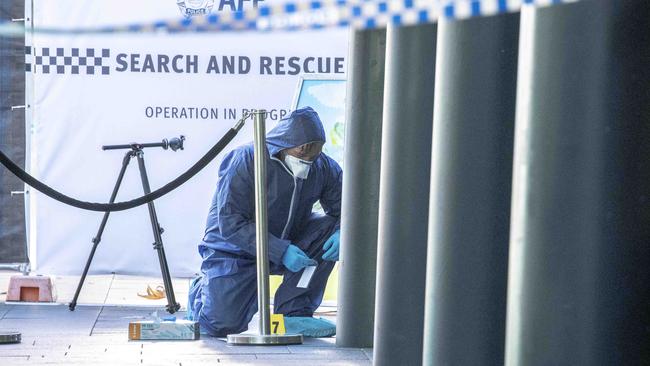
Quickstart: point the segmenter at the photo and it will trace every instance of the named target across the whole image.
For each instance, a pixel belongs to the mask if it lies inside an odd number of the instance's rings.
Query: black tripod
[[[184,135],[179,138],[174,138],[169,141],[165,139],[160,143],[151,143],[141,144],[135,143],[124,145],[111,145],[102,147],[103,150],[130,149],[124,156],[121,169],[109,201],[109,203],[114,203],[123,178],[131,158],[137,158],[143,188],[146,195],[151,192],[144,161],[144,153],[143,148],[154,147],[161,147],[166,150],[170,148],[174,151],[183,148]],[[168,303],[166,309],[171,315],[180,309],[180,304],[176,302],[173,290],[171,278],[165,254],[161,234],[165,231],[159,224],[153,202],[149,202],[148,207],[154,238],[153,248],[157,251],[166,295]],[[74,311],[81,290],[96,250],[99,244],[109,216],[110,211],[106,211],[104,215],[96,235],[92,240],[93,246],[87,261],[81,278],[72,301],[69,305],[69,310]]]

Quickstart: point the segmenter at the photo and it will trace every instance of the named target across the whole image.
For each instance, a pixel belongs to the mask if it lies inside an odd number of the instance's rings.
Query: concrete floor
[[[335,338],[306,339],[304,345],[292,346],[228,346],[223,339],[204,336],[199,341],[127,341],[127,330],[129,321],[148,318],[153,311],[164,312],[165,300],[149,300],[138,297],[137,292],[144,293],[148,284],[154,287],[160,284],[160,279],[143,277],[109,275],[89,277],[80,297],[79,305],[74,313],[68,310],[67,304],[72,297],[78,278],[73,276],[55,277],[59,304],[25,304],[5,303],[5,294],[9,278],[17,272],[1,271],[0,276],[0,331],[18,331],[22,333],[22,344],[0,345],[0,365],[175,365],[179,366],[224,364],[231,365],[371,365],[372,349],[336,348]],[[174,279],[174,288],[178,302],[185,308],[189,279]],[[335,309],[330,303],[318,310],[322,316],[336,322]],[[182,311],[174,315],[181,319],[186,313]],[[251,328],[257,324],[255,318],[251,323]]]

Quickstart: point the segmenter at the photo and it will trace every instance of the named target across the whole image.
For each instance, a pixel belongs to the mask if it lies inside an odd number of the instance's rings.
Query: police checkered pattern
[[[224,12],[173,21],[124,26],[117,29],[103,29],[108,32],[118,31],[127,32],[148,32],[164,30],[172,32],[192,31],[197,32],[216,31],[251,30],[263,31],[282,30],[317,29],[327,27],[344,27],[351,26],[358,29],[367,29],[382,28],[388,25],[413,25],[436,22],[439,18],[462,19],[479,16],[486,16],[519,11],[522,6],[548,6],[557,4],[575,2],[580,0],[302,0],[283,3],[264,5],[238,12]]]
[[[112,33],[175,32],[204,32],[250,30],[262,31],[283,30],[316,29],[327,27],[346,27],[351,26],[358,29],[382,28],[388,25],[413,25],[436,22],[439,18],[454,19],[462,19],[479,16],[486,16],[518,11],[524,6],[549,6],[558,4],[575,2],[580,0],[294,0],[288,2],[263,5],[242,11],[213,13],[208,15],[138,24],[132,24],[95,28],[74,29],[56,28],[32,28],[35,33],[63,34]],[[0,34],[24,34],[25,29],[16,24],[5,23],[0,25]]]
[[[26,55],[26,71],[41,74],[74,74],[97,75],[108,75],[110,72],[110,67],[106,64],[110,57],[110,49],[81,48],[72,48],[26,47],[25,51]]]

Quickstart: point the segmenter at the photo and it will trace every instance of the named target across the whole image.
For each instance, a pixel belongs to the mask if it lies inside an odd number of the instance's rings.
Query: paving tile
[[[294,346],[288,346],[289,350],[292,354],[320,354],[336,356],[338,355],[357,354],[365,354],[362,349],[354,348],[323,347],[306,346],[302,345],[298,345]]]
[[[4,293],[0,295],[0,301],[4,302],[6,298],[6,294],[3,294],[8,291],[8,287],[9,281],[11,276],[21,274],[20,272],[11,270],[0,270],[0,293]]]
[[[53,336],[63,337],[82,334],[89,335],[94,323],[94,319],[89,319],[82,321],[78,320],[72,321],[57,319],[4,319],[0,320],[0,329],[13,329],[19,331],[24,337]]]
[[[368,360],[368,359],[364,352],[360,350],[326,350],[312,349],[311,351],[303,353],[280,354],[256,353],[257,359],[282,360],[329,360],[333,359],[342,360]]]
[[[365,360],[280,360],[259,359],[249,361],[236,361],[230,362],[227,360],[220,362],[219,365],[255,366],[276,366],[280,365],[285,366],[303,366],[307,365],[312,366],[369,366],[373,364],[369,361]],[[196,365],[208,365],[208,363],[197,363]],[[184,362],[182,366],[186,366]]]
[[[78,301],[78,305],[124,304],[153,305],[165,305],[167,300],[148,300],[137,296],[138,292],[145,293],[147,284],[155,287],[162,284],[162,279],[158,277],[141,277],[109,274],[107,275],[90,275],[85,279]],[[55,284],[57,295],[57,303],[68,304],[73,298],[80,276],[51,276]],[[174,292],[178,302],[185,309],[190,279],[186,278],[174,278],[173,283]],[[0,276],[0,292],[6,291],[10,276],[21,273],[13,271],[1,271]],[[0,298],[3,303],[6,297],[3,293]]]
[[[86,303],[100,305],[104,303],[113,275],[92,275],[87,277],[78,300],[80,304]],[[80,276],[50,276],[53,280],[57,296],[57,303],[65,304],[70,302],[74,295]],[[20,274],[20,272],[13,271],[4,272],[0,272],[0,293],[7,290],[9,280],[11,276]],[[0,301],[5,301],[7,295],[0,295]]]
[[[142,361],[139,357],[123,356],[120,355],[116,356],[104,356],[90,357],[59,356],[53,357],[47,356],[42,358],[38,357],[31,357],[32,364],[41,365],[99,365],[104,366],[113,365],[111,366],[120,365],[142,365]]]
[[[364,348],[363,351],[366,355],[369,360],[372,361],[374,360],[373,355],[373,349],[371,348]]]
[[[143,313],[136,315],[128,315],[120,317],[116,316],[110,317],[99,317],[95,326],[95,328],[111,328],[111,327],[123,329],[125,325],[127,325],[131,322],[145,320],[149,320],[153,318],[147,313]]]
[[[128,321],[124,322],[113,321],[111,322],[100,322],[98,321],[95,325],[92,330],[92,335],[111,334],[123,334],[126,338],[128,329]]]
[[[235,346],[229,345],[222,341],[214,342],[202,340],[190,341],[185,342],[177,341],[156,341],[145,345],[144,350],[147,355],[164,354],[199,355],[223,355],[246,354],[253,355],[261,353],[268,354],[291,354],[286,346],[272,346],[268,347],[258,346]]]
[[[135,298],[136,294],[129,290],[118,290],[111,290],[106,300],[107,303],[125,305],[134,304],[138,304],[148,306],[155,306],[164,307],[167,303],[166,299],[154,300],[150,300]]]
[[[164,311],[164,306],[103,306],[100,316],[107,317],[113,315],[120,317],[128,316],[129,314],[140,313],[146,314],[155,311]]]
[[[94,330],[103,329],[107,330],[111,329],[118,330],[125,330],[130,322],[145,320],[152,318],[148,315],[131,316],[119,318],[101,318],[97,319]]]
[[[156,357],[150,357],[145,355],[143,358],[143,364],[157,365],[166,364],[187,366],[190,365],[212,365],[226,363],[239,365],[241,363],[251,363],[257,361],[256,355],[191,355],[169,356],[164,358]]]
[[[110,274],[108,275],[93,275],[87,276],[83,284],[77,303],[79,305],[91,304],[98,305],[104,304],[108,292],[114,275]],[[55,276],[54,279],[58,298],[56,302],[63,303],[67,303],[71,302],[73,298],[81,276]]]
[[[313,338],[305,337],[303,340],[303,344],[301,345],[289,346],[291,350],[291,348],[308,346],[309,347],[336,347],[336,340],[334,337],[324,338]]]
[[[170,314],[165,310],[166,302],[163,306],[153,307],[131,307],[127,308],[117,307],[111,307],[107,306],[103,308],[98,318],[100,320],[135,319],[145,317],[151,317],[152,312],[157,311],[160,317],[167,316],[174,316],[178,319],[181,319],[185,317],[186,313],[185,311],[180,311]]]
[[[97,318],[102,308],[98,306],[86,307],[79,307],[72,311],[69,310],[68,306],[59,304],[55,305],[36,305],[16,304],[4,315],[3,319],[46,319],[50,318],[63,319],[73,321],[76,319]]]
[[[144,350],[144,354],[149,357],[155,357],[165,355],[170,355],[174,356],[181,355],[221,355],[234,353],[230,350],[226,348],[199,341],[157,341],[145,344]]]
[[[121,293],[118,291],[112,291],[106,300],[106,304],[125,305],[131,305],[135,304],[148,307],[153,306],[158,308],[163,309],[167,306],[167,299],[153,300],[146,300],[134,299],[129,295]],[[187,293],[181,296],[177,295],[176,300],[180,305],[182,310],[186,310]]]
[[[114,274],[114,284],[127,283],[152,283],[150,284],[159,283],[161,286],[163,282],[161,276],[138,276],[130,275]],[[174,288],[185,289],[189,288],[189,284],[192,278],[182,277],[171,278]]]
[[[0,303],[0,319],[2,319],[8,311],[10,311],[13,307],[13,305],[9,305],[2,303]]]
[[[80,315],[67,317],[68,316],[54,316],[50,318],[32,317],[34,318],[22,317],[11,318],[6,317],[0,321],[0,327],[4,324],[17,324],[21,325],[21,328],[42,328],[44,329],[62,327],[60,330],[73,329],[89,327],[88,330],[89,332],[96,320],[96,315],[92,314],[81,316]]]
[[[103,336],[88,336],[88,334],[71,334],[64,337],[59,337],[48,335],[27,336],[23,334],[21,345],[28,346],[36,349],[52,347],[56,347],[72,345],[97,345],[120,344],[125,344],[128,342],[126,334]]]
[[[162,280],[159,276],[153,277],[142,277],[109,274],[105,275],[90,275],[85,279],[78,301],[79,305],[121,304],[126,305],[130,304],[145,305],[165,305],[167,300],[148,300],[137,296],[138,292],[145,293],[148,284],[154,287],[162,284]],[[57,303],[68,304],[73,298],[80,276],[57,276],[52,276],[54,281],[57,294]],[[173,284],[174,292],[178,302],[185,308],[189,289],[190,278],[173,278]],[[0,271],[0,292],[6,291],[10,277],[21,273],[14,271]],[[0,303],[5,301],[6,295],[2,294],[0,298]]]
[[[79,363],[81,359],[89,363],[102,362],[114,362],[131,359],[132,360],[140,359],[142,350],[138,345],[128,346],[103,345],[97,344],[91,345],[74,343],[66,346],[62,345],[54,346],[44,350],[37,350],[31,354],[33,357],[41,362],[67,364],[71,362]]]
[[[0,356],[1,356],[7,353],[13,353],[28,354],[33,351],[34,347],[29,343],[25,343],[24,341],[20,343],[4,344],[0,344]]]
[[[80,336],[74,337],[51,337],[46,335],[42,335],[37,338],[30,338],[26,339],[23,335],[23,342],[16,344],[12,344],[0,345],[0,355],[8,352],[33,355],[64,353],[71,349],[83,348],[90,345],[77,340]],[[97,345],[99,348],[101,345]]]
[[[25,358],[25,359],[29,358],[29,355],[24,353],[18,352],[5,351],[3,348],[0,348],[3,351],[0,355],[0,364],[2,364],[10,359],[18,359]]]
[[[371,365],[372,349],[338,348],[335,338],[305,338],[303,345],[287,346],[229,346],[223,338],[204,336],[198,341],[129,341],[127,334],[128,322],[135,320],[147,319],[153,311],[158,311],[161,316],[170,315],[165,312],[166,298],[155,302],[143,299],[134,299],[138,291],[143,292],[149,282],[152,286],[161,281],[157,278],[107,275],[98,277],[89,276],[79,301],[84,299],[83,294],[87,289],[89,302],[108,300],[105,306],[78,306],[75,312],[69,312],[67,305],[17,304],[0,304],[0,329],[12,328],[22,333],[23,343],[1,346],[0,351],[0,365],[95,365],[99,366],[116,365],[173,365],[178,366],[223,364],[228,365],[320,365],[337,366]],[[70,301],[79,278],[74,276],[56,277],[60,300]],[[174,279],[174,286],[176,299],[184,305],[189,279]],[[317,315],[336,322],[336,307],[326,304],[319,309]],[[258,319],[254,318],[250,325],[252,332],[257,328]],[[185,311],[174,314],[178,319],[185,317]],[[0,271],[0,285],[4,273]],[[112,287],[106,290],[110,283]]]
[[[183,319],[187,313],[183,312],[177,312],[172,315],[169,314],[161,308],[145,308],[131,307],[127,308],[115,307],[105,307],[99,315],[93,329],[92,334],[121,333],[126,334],[129,323],[134,321],[152,319],[152,314],[154,311],[158,311],[159,316],[174,316],[178,319]]]
[[[106,302],[112,304],[135,304],[149,306],[156,306],[160,305],[164,306],[167,302],[166,299],[155,300],[151,300],[138,296],[138,293],[146,294],[147,285],[155,288],[163,285],[162,279],[158,277],[143,277],[116,275],[111,285]],[[189,279],[185,278],[172,279],[172,284],[176,301],[184,308],[186,307],[187,297],[189,290]]]
[[[66,350],[66,356],[70,357],[85,358],[90,358],[113,359],[121,357],[132,358],[142,358],[144,351],[137,343],[132,345],[75,345]]]

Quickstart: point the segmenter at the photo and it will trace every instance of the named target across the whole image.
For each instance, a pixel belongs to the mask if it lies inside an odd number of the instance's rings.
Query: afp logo
[[[214,6],[215,0],[177,0],[177,4],[183,16],[189,18],[193,16],[209,14]],[[253,7],[257,8],[259,2],[263,1],[265,0],[216,0],[219,1],[218,11],[228,10],[233,11],[241,11],[245,10],[244,4],[247,2],[251,3]]]
[[[177,4],[181,12],[185,17],[189,18],[193,16],[200,15],[205,15],[210,13],[214,5],[214,0],[177,0]]]

